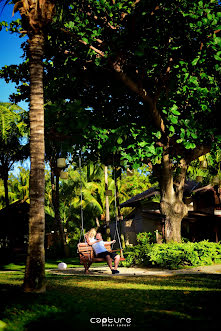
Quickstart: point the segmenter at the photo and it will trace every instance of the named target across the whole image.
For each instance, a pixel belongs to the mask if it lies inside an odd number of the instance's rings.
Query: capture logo
[[[104,327],[130,327],[131,325],[131,318],[123,318],[125,317],[119,318],[112,318],[108,317],[104,318],[96,318],[94,317],[90,319],[90,323],[95,324],[101,324],[103,328]]]

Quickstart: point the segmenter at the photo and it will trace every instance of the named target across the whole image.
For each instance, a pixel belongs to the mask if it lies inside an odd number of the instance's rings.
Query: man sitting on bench
[[[96,241],[91,240],[89,244],[91,244],[95,254],[96,254],[96,257],[106,259],[108,265],[113,274],[119,274],[119,271],[117,270],[119,263],[120,259],[120,255],[118,255],[112,252],[107,251],[107,250],[104,245],[104,241],[103,241],[101,233],[97,233],[96,236]],[[111,244],[116,242],[116,240],[114,240],[112,241],[107,243]],[[114,260],[114,269],[112,265],[112,264],[112,260]]]

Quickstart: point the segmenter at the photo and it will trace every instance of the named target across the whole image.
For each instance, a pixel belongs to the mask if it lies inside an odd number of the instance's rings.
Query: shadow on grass
[[[52,313],[45,317],[36,319],[25,325],[25,330],[30,331],[37,331],[44,329],[56,331],[65,330],[74,330],[78,329],[85,330],[111,328],[113,330],[124,329],[120,323],[116,323],[112,321],[103,325],[102,320],[110,318],[113,320],[115,317],[115,321],[119,321],[119,318],[128,318],[128,316],[119,312],[118,314],[104,313],[102,314],[98,313],[89,314],[86,312],[81,312],[74,314],[71,312],[67,312],[63,313]],[[195,321],[182,318],[180,320],[179,316],[173,316],[171,319],[170,312],[159,311],[143,313],[130,314],[131,323],[129,325],[129,329],[144,330],[149,330],[153,331],[160,330],[175,330],[176,328],[179,330],[194,329],[198,330],[197,326],[202,330],[209,330],[213,329],[211,322],[207,321],[200,323],[200,321]],[[214,323],[214,329],[217,325]]]
[[[44,328],[50,330],[73,330],[80,326],[84,330],[102,327],[101,323],[89,323],[92,317],[99,318],[128,317],[132,319],[131,327],[141,330],[176,329],[183,330],[188,328],[193,329],[210,330],[217,327],[219,319],[219,304],[221,297],[221,292],[216,290],[220,284],[220,275],[185,275],[165,278],[159,277],[152,277],[114,278],[90,277],[50,275],[48,279],[48,291],[44,294],[27,294],[22,292],[21,288],[8,284],[0,286],[1,303],[0,316],[8,325],[8,330],[24,330],[31,331],[40,330]],[[181,289],[187,287],[189,289]]]
[[[114,276],[104,277],[100,276],[79,274],[80,275],[70,275],[66,273],[57,275],[48,273],[47,278],[48,280],[53,282],[53,280],[74,281],[74,282],[83,283],[86,281],[97,282],[105,283],[106,282],[113,284],[113,289],[116,284],[123,284],[127,283],[134,284],[155,285],[167,287],[173,286],[174,287],[180,286],[184,287],[195,288],[217,289],[221,289],[221,275],[207,274],[181,275],[167,276],[169,277],[155,276],[150,275],[144,276]]]

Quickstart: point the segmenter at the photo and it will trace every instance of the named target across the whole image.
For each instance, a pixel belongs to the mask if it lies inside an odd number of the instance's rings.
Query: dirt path
[[[156,268],[142,268],[130,267],[132,268],[119,267],[120,275],[118,276],[170,276],[182,274],[221,274],[221,264],[218,265],[204,266],[193,268],[184,269],[176,270],[172,270]],[[51,269],[46,271],[53,274],[70,275],[75,275],[96,276],[103,276],[107,277],[109,276],[113,276],[110,272],[109,268],[105,266],[100,267],[92,266],[90,269],[90,275],[85,275],[83,267],[77,268],[68,268],[65,270]]]

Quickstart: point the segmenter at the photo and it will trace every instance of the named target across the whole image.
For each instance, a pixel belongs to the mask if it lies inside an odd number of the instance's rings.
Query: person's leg
[[[89,267],[90,267],[92,263],[90,260],[89,262],[85,262],[84,264],[85,270],[85,274],[89,274],[90,272],[89,271]]]
[[[114,269],[117,270],[119,263],[120,259],[120,255],[116,255],[114,261]]]
[[[110,255],[106,255],[106,257],[105,258],[110,269],[113,270],[112,261],[112,259]]]

